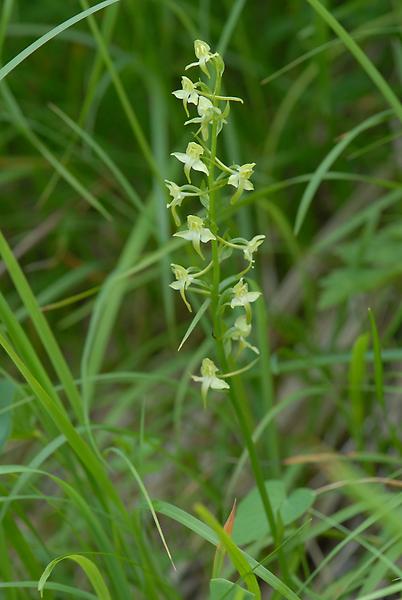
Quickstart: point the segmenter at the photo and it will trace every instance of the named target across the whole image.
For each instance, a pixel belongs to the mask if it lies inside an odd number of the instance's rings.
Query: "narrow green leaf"
[[[57,565],[64,560],[71,560],[77,563],[85,573],[90,581],[97,595],[98,600],[112,600],[111,597],[101,573],[93,561],[86,557],[78,554],[69,554],[62,556],[55,559],[48,564],[40,578],[38,585],[38,590],[40,593],[42,599],[45,585],[52,572]]]
[[[49,41],[70,27],[94,13],[105,8],[110,5],[118,1],[119,0],[104,0],[104,1],[77,14],[49,31],[31,44],[0,69],[0,81],[6,77],[11,71],[37,50]]]
[[[225,579],[221,578],[215,578],[210,581],[209,596],[209,600],[251,600],[255,599],[255,595],[235,584]]]
[[[380,340],[376,323],[375,318],[373,312],[370,307],[368,310],[371,328],[371,332],[373,345],[374,361],[374,374],[376,391],[377,399],[383,408],[385,408],[384,391],[383,366],[382,361]]]
[[[344,134],[338,142],[327,155],[318,167],[306,188],[304,192],[297,212],[294,229],[296,235],[299,233],[313,198],[320,184],[331,167],[344,150],[359,134],[368,129],[374,127],[390,117],[390,111],[385,111],[370,117],[348,132]]]
[[[178,348],[179,352],[187,340],[198,323],[206,311],[210,304],[210,300],[208,299],[203,302],[203,303],[193,318],[185,334],[182,339]]]
[[[6,442],[11,432],[12,418],[12,412],[11,408],[16,389],[15,385],[9,379],[2,379],[0,382],[0,451]]]
[[[210,543],[217,546],[219,542],[219,538],[215,531],[201,521],[180,508],[166,502],[158,501],[153,503],[156,511],[169,517],[186,527]],[[241,551],[254,573],[288,600],[300,600],[300,597],[294,592],[284,583],[270,571],[244,551]]]
[[[307,0],[314,9],[333,30],[360,64],[379,90],[385,99],[392,108],[399,119],[402,123],[402,105],[398,98],[391,87],[384,78],[372,62],[342,25],[336,19],[325,7],[319,0]]]
[[[217,51],[222,55],[224,54],[235,29],[239,19],[241,18],[241,14],[246,3],[246,0],[237,0],[230,4],[232,4],[229,14],[225,20],[225,24],[222,30],[217,46]]]
[[[108,452],[112,452],[116,454],[124,460],[135,479],[141,491],[150,510],[151,514],[164,547],[171,563],[174,569],[176,570],[176,568],[170,551],[165,538],[157,516],[150,497],[144,484],[137,470],[130,460],[126,456],[120,449],[114,447],[109,449],[108,448]]]
[[[60,432],[64,434],[70,445],[73,450],[100,486],[104,486],[105,492],[107,491],[114,500],[119,502],[115,490],[104,471],[101,464],[87,444],[77,432],[71,423],[63,406],[55,401],[43,388],[38,382],[27,367],[20,358],[6,338],[0,332],[0,344],[28,383],[34,393],[56,425]]]
[[[96,596],[94,594],[78,589],[78,588],[66,585],[49,582],[46,587],[50,590],[70,595],[76,598],[81,598],[85,600],[96,600]],[[8,581],[4,582],[0,582],[0,589],[17,590],[28,589],[37,590],[38,585],[37,581]]]
[[[349,370],[350,402],[350,407],[351,431],[355,439],[356,444],[359,449],[362,449],[363,443],[363,425],[365,410],[363,404],[363,398],[362,387],[364,382],[366,369],[366,354],[369,342],[369,334],[362,334],[357,339],[353,347]]]
[[[381,589],[374,592],[369,593],[359,597],[359,600],[380,600],[381,598],[385,598],[389,596],[394,595],[402,591],[402,583],[396,583]]]
[[[77,417],[80,418],[82,414],[81,400],[70,370],[51,329],[41,310],[28,282],[20,266],[1,231],[0,232],[0,255],[3,259],[9,273],[24,305],[48,354],[49,358],[53,364],[55,370],[64,386],[65,392],[69,399]]]
[[[105,150],[100,146],[93,136],[89,135],[80,125],[76,123],[63,111],[58,107],[51,103],[50,107],[53,112],[78,136],[96,153],[113,175],[118,183],[119,183],[129,199],[140,212],[144,212],[144,206],[140,198],[131,184],[120,169]]]
[[[95,197],[63,164],[36,134],[31,128],[28,122],[14,97],[6,83],[2,82],[0,85],[0,91],[15,124],[20,131],[64,180],[75,190],[79,197],[84,199],[106,219],[111,221],[111,215]]]
[[[195,509],[201,517],[215,532],[219,538],[220,542],[225,548],[237,571],[244,581],[249,591],[254,595],[256,600],[261,600],[261,593],[256,578],[247,561],[239,549],[224,529],[210,512],[204,507],[198,504]]]

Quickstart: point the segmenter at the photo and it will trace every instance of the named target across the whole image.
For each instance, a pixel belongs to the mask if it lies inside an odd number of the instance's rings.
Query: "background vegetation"
[[[217,539],[230,554],[222,574],[258,597],[253,577],[256,573],[263,598],[350,599],[399,598],[402,591],[400,457],[402,210],[401,158],[402,8],[399,0],[288,0],[284,2],[160,0],[121,0],[84,17],[26,56],[19,53],[50,30],[89,8],[86,0],[2,0],[0,12],[0,77],[1,159],[0,310],[1,377],[0,386],[0,598],[15,600],[38,597],[37,584],[47,564],[69,554],[50,575],[43,597],[180,599],[236,597],[224,582],[209,585]],[[266,233],[254,272],[266,296],[257,315],[256,339],[261,349],[261,360],[243,376],[258,456],[274,507],[278,531],[274,541],[265,522],[237,419],[224,394],[211,395],[205,411],[192,378],[213,342],[206,316],[179,352],[178,346],[190,323],[187,311],[170,287],[170,265],[186,252],[172,241],[163,178],[173,179],[180,168],[169,155],[184,148],[189,139],[179,102],[172,95],[185,65],[193,60],[193,39],[202,38],[224,55],[226,93],[243,97],[244,105],[233,107],[219,150],[229,164],[256,161],[255,192],[244,197],[238,212],[226,211],[227,224],[245,238]],[[239,506],[232,539],[247,552],[249,573],[217,523],[224,524],[236,496]],[[150,510],[151,498],[177,569],[172,568]]]

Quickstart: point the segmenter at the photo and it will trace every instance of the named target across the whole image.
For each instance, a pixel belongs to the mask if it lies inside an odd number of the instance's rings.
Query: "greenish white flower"
[[[199,95],[196,88],[198,84],[194,84],[188,77],[184,76],[183,75],[181,79],[182,83],[182,89],[180,90],[173,91],[172,94],[183,101],[183,106],[188,117],[189,115],[187,104],[190,103],[197,105],[199,100]]]
[[[258,236],[254,236],[251,240],[247,242],[247,245],[243,247],[243,251],[245,259],[252,263],[254,262],[253,255],[258,249],[259,246],[263,243],[265,239],[265,235],[256,235]]]
[[[194,277],[190,274],[189,270],[180,265],[176,264],[171,264],[171,268],[176,279],[177,280],[168,285],[173,289],[179,291],[181,296],[189,311],[192,312],[192,308],[187,299],[185,293],[186,290],[191,284],[194,280]]]
[[[208,72],[207,62],[214,58],[220,55],[217,53],[211,53],[209,45],[205,42],[201,40],[195,40],[194,45],[194,49],[196,57],[199,60],[190,64],[185,67],[186,70],[190,68],[195,66],[199,66],[202,71],[210,78],[209,70]]]
[[[215,240],[216,238],[214,234],[209,229],[204,227],[204,222],[202,218],[190,214],[187,218],[188,229],[183,231],[176,232],[174,236],[182,238],[192,242],[194,248],[199,255],[204,259],[200,246],[200,242],[205,243],[211,240]]]
[[[208,358],[204,358],[202,362],[201,369],[201,376],[192,376],[192,379],[197,382],[201,382],[201,392],[204,404],[205,407],[209,388],[217,390],[229,389],[229,386],[224,380],[217,377],[218,369],[212,360]]]
[[[226,336],[231,340],[239,342],[239,354],[244,348],[248,348],[254,352],[254,353],[259,354],[259,349],[249,343],[246,339],[251,334],[252,326],[247,320],[247,316],[243,314],[237,318],[235,322],[233,327],[228,330]]]
[[[249,180],[252,174],[256,163],[250,163],[242,165],[235,165],[235,169],[231,169],[232,175],[229,177],[228,184],[233,186],[237,188],[248,190],[253,190],[254,188],[253,184]]]
[[[232,288],[232,299],[230,304],[231,308],[240,307],[245,307],[247,308],[249,304],[257,300],[261,296],[261,292],[249,292],[248,285],[242,277],[239,282]]]
[[[197,108],[198,115],[200,116],[186,121],[185,125],[195,123],[199,123],[203,140],[207,142],[209,135],[209,125],[213,123],[215,120],[219,120],[218,124],[217,133],[219,133],[226,121],[223,119],[221,110],[218,108],[213,106],[212,102],[207,97],[200,96]]]
[[[231,203],[233,204],[239,199],[242,194],[244,190],[254,190],[254,187],[251,181],[248,181],[253,173],[253,170],[256,163],[248,163],[243,165],[236,165],[230,169],[232,174],[230,175],[228,180],[228,184],[233,186],[237,189],[236,193],[232,196]]]
[[[171,154],[176,157],[178,160],[184,164],[184,172],[190,184],[191,182],[190,173],[191,169],[204,173],[209,176],[209,172],[207,167],[200,158],[204,154],[204,149],[198,144],[194,142],[190,142],[188,145],[185,153],[175,152]]]
[[[172,197],[172,201],[167,204],[167,208],[171,209],[172,213],[176,226],[180,226],[181,222],[176,210],[176,207],[180,207],[184,198],[189,196],[193,196],[194,194],[190,192],[186,192],[179,186],[174,182],[165,179],[165,183],[169,191],[170,196]]]

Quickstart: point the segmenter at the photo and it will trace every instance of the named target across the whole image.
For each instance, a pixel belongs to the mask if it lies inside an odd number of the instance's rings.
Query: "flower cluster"
[[[186,71],[197,66],[207,78],[208,83],[200,79],[195,81],[184,75],[181,80],[181,89],[174,91],[173,95],[182,101],[187,118],[185,125],[194,125],[198,127],[184,152],[175,152],[171,154],[182,164],[186,183],[181,185],[169,180],[165,181],[171,200],[167,205],[179,230],[173,235],[191,243],[199,262],[205,260],[205,254],[212,257],[204,268],[193,266],[187,267],[177,264],[170,265],[175,279],[169,286],[179,292],[188,310],[192,313],[192,307],[187,297],[187,292],[200,293],[210,298],[212,317],[214,324],[214,336],[225,357],[232,355],[235,343],[238,357],[246,348],[257,355],[259,350],[248,341],[252,331],[252,315],[251,304],[261,296],[260,292],[249,290],[245,275],[253,267],[255,254],[265,239],[265,235],[257,235],[250,240],[219,235],[219,214],[217,210],[216,197],[227,185],[229,190],[228,203],[235,204],[245,192],[254,190],[251,180],[256,163],[226,166],[216,155],[217,138],[227,121],[231,102],[243,102],[240,98],[220,95],[220,88],[224,65],[222,57],[217,52],[212,52],[208,44],[196,39],[194,46],[197,61],[187,65]],[[202,396],[205,403],[209,389],[221,390],[230,388],[223,375],[218,376],[219,369],[211,359],[205,357],[201,366],[201,376],[193,376],[194,380],[201,383]],[[221,280],[221,264],[234,250],[240,251],[246,264],[238,274]],[[186,226],[182,227],[180,215],[183,205],[194,201],[199,200],[199,207],[186,216]],[[228,309],[232,316],[229,324],[224,312]],[[192,106],[197,115],[191,118],[190,111]],[[200,180],[197,187],[192,180],[192,176]]]

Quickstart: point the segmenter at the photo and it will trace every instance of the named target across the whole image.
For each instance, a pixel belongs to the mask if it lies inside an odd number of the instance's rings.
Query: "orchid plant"
[[[173,91],[173,95],[182,101],[187,118],[185,125],[194,125],[198,127],[184,152],[173,152],[172,156],[182,163],[186,182],[181,185],[169,180],[165,181],[171,200],[167,205],[179,230],[173,235],[192,243],[198,262],[211,258],[203,269],[193,265],[187,267],[177,264],[170,265],[176,280],[169,285],[179,292],[188,310],[193,311],[187,295],[192,292],[201,293],[209,297],[217,357],[221,364],[220,368],[209,357],[203,358],[200,376],[194,375],[193,379],[201,384],[201,392],[205,406],[209,389],[220,390],[230,389],[226,379],[237,373],[221,373],[232,363],[227,359],[233,355],[233,344],[236,345],[236,359],[246,350],[259,355],[258,349],[247,340],[252,334],[252,304],[262,295],[258,291],[249,291],[245,276],[254,264],[254,255],[265,239],[265,235],[258,235],[249,240],[242,238],[231,238],[226,231],[224,236],[220,235],[217,196],[228,185],[228,203],[235,204],[245,192],[255,189],[251,180],[255,163],[227,166],[217,157],[217,138],[227,122],[231,102],[243,102],[240,98],[220,95],[221,81],[224,70],[223,58],[216,52],[212,52],[208,44],[197,39],[193,45],[197,61],[186,66],[186,71],[198,67],[203,77],[195,81],[186,76],[181,79],[182,89]],[[240,251],[240,260],[246,263],[238,273],[222,279],[222,262],[234,251]],[[180,212],[185,204],[197,197],[200,203],[198,214],[186,214],[187,226],[182,227]],[[192,176],[197,176],[200,180],[197,186],[193,184]],[[191,118],[190,109],[196,110],[196,116]]]

